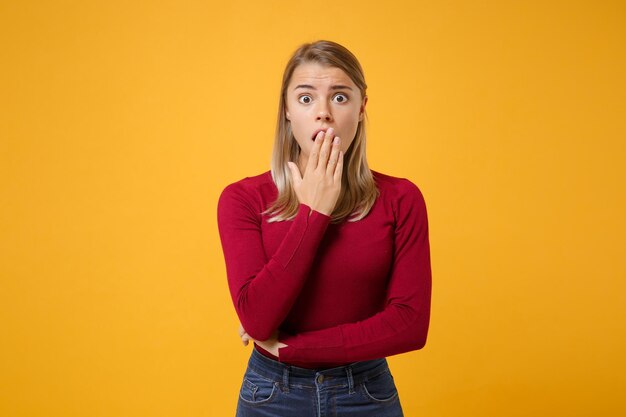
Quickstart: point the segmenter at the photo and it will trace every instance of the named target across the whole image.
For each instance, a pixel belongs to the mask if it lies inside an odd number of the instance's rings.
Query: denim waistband
[[[248,363],[248,368],[261,376],[280,383],[284,387],[289,387],[289,383],[301,386],[314,388],[324,386],[328,387],[335,386],[349,386],[352,392],[352,387],[389,370],[386,358],[356,362],[343,366],[328,368],[308,369],[285,364],[267,357],[259,352],[254,347]]]

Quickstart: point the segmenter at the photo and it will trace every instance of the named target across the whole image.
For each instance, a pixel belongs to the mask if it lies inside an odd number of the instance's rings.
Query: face
[[[359,121],[363,119],[367,97],[361,98],[360,90],[343,70],[335,67],[325,67],[315,63],[300,64],[293,72],[286,94],[286,118],[290,121],[293,134],[301,149],[301,155],[307,158],[314,143],[314,136],[318,129],[326,130],[330,127],[334,128],[335,134],[341,139],[340,148],[345,153],[354,140]]]

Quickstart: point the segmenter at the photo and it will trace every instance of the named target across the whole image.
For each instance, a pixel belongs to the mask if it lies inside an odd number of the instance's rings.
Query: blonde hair
[[[343,70],[360,90],[361,98],[365,97],[367,87],[362,69],[357,59],[348,49],[334,42],[326,40],[319,40],[315,42],[302,44],[294,53],[288,62],[283,74],[276,131],[271,163],[271,174],[278,191],[278,197],[263,213],[272,215],[267,222],[290,220],[297,214],[299,202],[289,179],[291,173],[286,162],[291,161],[298,163],[300,148],[293,135],[290,124],[285,112],[286,92],[295,68],[301,64],[314,63]],[[353,216],[349,221],[358,221],[365,217],[369,212],[379,194],[379,191],[367,163],[366,154],[366,133],[363,119],[358,124],[354,139],[344,156],[341,190],[337,203],[331,215],[331,223],[341,223],[346,217]],[[368,115],[364,110],[365,119]]]

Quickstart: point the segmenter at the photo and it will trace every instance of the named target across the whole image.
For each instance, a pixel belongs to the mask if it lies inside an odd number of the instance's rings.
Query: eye
[[[311,97],[307,95],[303,95],[298,98],[299,103],[308,104],[311,102]],[[302,101],[303,98],[307,98],[309,100],[305,102]]]
[[[334,97],[341,97],[343,98],[339,101],[337,102],[341,103],[345,102],[349,99],[348,98],[345,94],[341,93],[339,94],[338,94]]]

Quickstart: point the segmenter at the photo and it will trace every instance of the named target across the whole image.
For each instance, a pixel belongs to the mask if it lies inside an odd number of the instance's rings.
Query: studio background
[[[426,348],[388,358],[407,417],[502,416],[616,416],[625,414],[626,368],[625,275],[626,3],[619,1],[348,1],[319,3],[298,1],[95,1],[1,1],[0,6],[0,416],[191,417],[232,416],[251,347],[243,347],[237,334],[238,322],[228,290],[216,219],[217,197],[227,184],[269,169],[282,71],[291,53],[302,43],[326,38],[343,44],[360,59],[368,85],[368,160],[372,169],[412,180],[423,192],[428,208],[433,280],[431,324]]]

